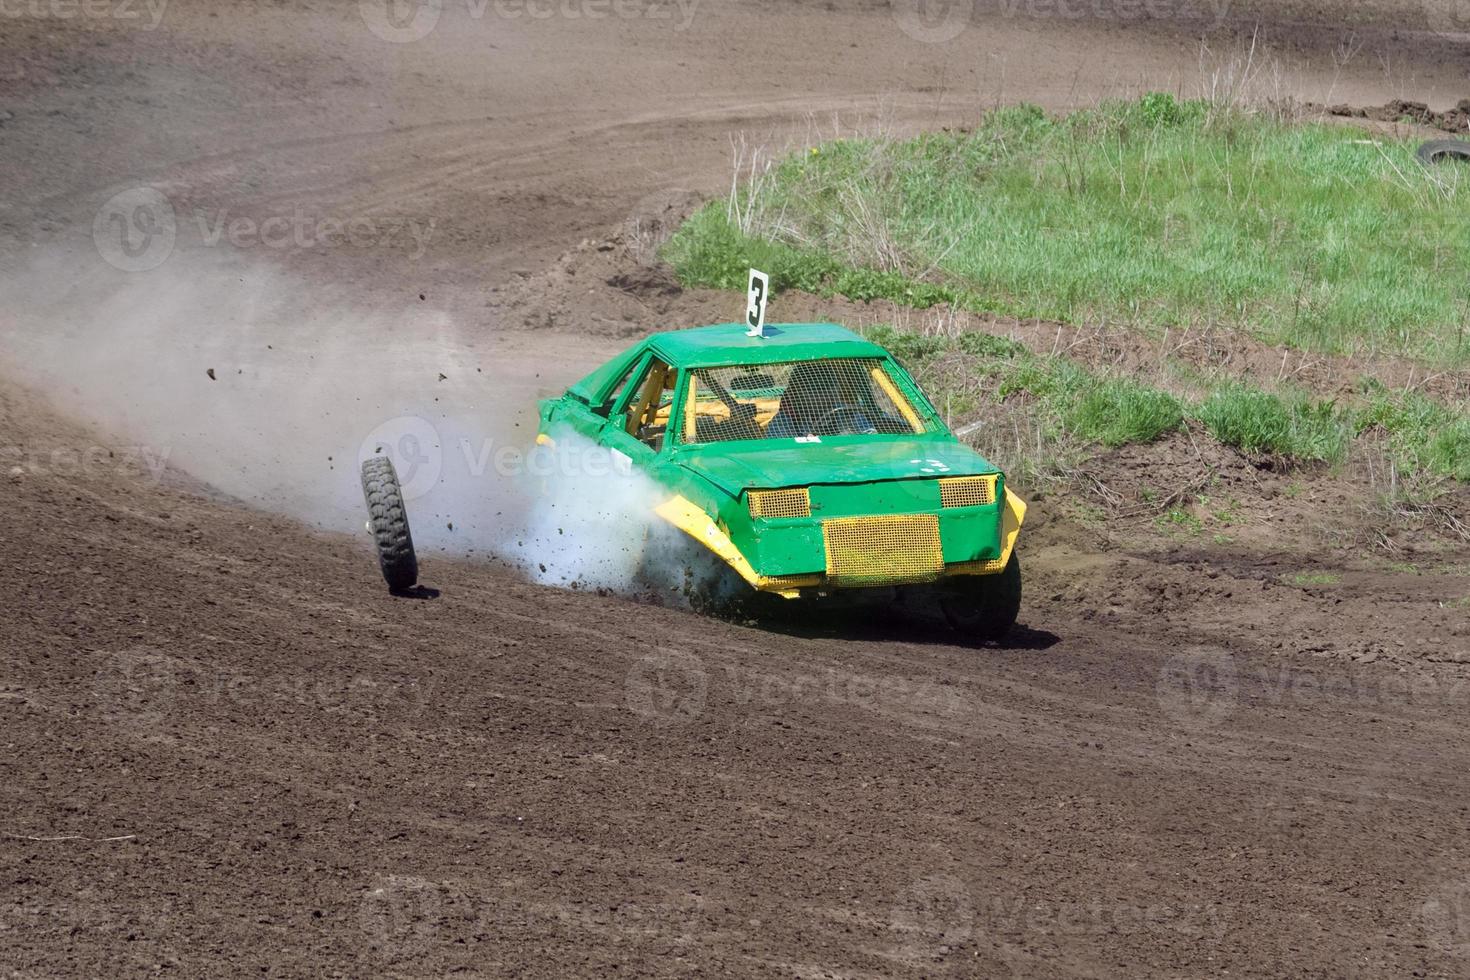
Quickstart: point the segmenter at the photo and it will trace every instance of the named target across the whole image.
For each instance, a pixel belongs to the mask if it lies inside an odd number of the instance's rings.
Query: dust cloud
[[[503,508],[503,489],[489,473],[471,473],[459,445],[509,444],[528,430],[514,424],[534,414],[534,394],[490,371],[494,361],[465,341],[448,315],[424,306],[389,311],[369,308],[346,290],[306,285],[274,266],[214,255],[177,254],[161,267],[142,274],[107,271],[58,250],[0,275],[0,369],[48,399],[59,413],[94,427],[105,437],[148,447],[149,455],[245,503],[329,530],[361,530],[363,509],[357,470],[367,449],[415,453],[404,470],[421,514],[469,523]],[[456,505],[475,502],[474,513],[451,513],[438,498],[442,484],[467,477],[475,482],[475,493],[458,492]],[[446,527],[440,535],[426,518],[415,529],[426,544],[467,551]]]
[[[324,530],[361,533],[365,518],[358,473],[362,460],[380,453],[394,459],[419,553],[503,559],[543,584],[624,591],[649,587],[643,558],[651,544],[669,552],[680,535],[654,517],[659,488],[588,440],[559,431],[554,452],[534,447],[537,396],[548,393],[526,359],[487,349],[445,313],[422,305],[390,310],[369,307],[359,296],[297,281],[279,267],[229,255],[180,253],[145,274],[100,269],[57,250],[0,275],[0,369],[47,398],[59,413],[96,428],[103,437],[141,447],[144,456],[259,509],[292,517]],[[654,586],[673,588],[672,574]]]

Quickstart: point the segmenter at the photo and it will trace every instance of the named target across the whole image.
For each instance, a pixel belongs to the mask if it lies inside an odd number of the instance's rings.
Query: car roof
[[[886,351],[842,326],[830,323],[768,324],[764,338],[750,337],[745,323],[729,323],[651,335],[648,346],[674,367],[706,367],[724,365],[757,364],[836,357],[887,357]]]

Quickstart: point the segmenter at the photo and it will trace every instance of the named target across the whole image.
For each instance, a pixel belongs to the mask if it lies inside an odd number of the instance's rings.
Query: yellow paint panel
[[[685,396],[685,416],[683,441],[691,443],[697,441],[697,408],[698,376],[690,371]]]
[[[806,584],[806,578],[790,576],[770,578],[758,575],[744,556],[728,537],[703,510],[679,494],[655,509],[656,514],[707,548],[739,574],[747,583],[757,590],[775,593],[786,598],[796,598],[799,594],[796,588]]]
[[[717,400],[707,399],[698,405],[691,399],[686,405],[686,443],[695,441],[694,417],[706,418],[716,422],[726,422],[731,416],[730,408]],[[779,399],[759,399],[753,402],[757,409],[755,420],[763,429],[777,413],[779,408]],[[752,404],[748,400],[743,404]]]
[[[1027,504],[1007,488],[1006,493],[1006,506],[1002,516],[1001,553],[1000,557],[993,561],[980,561],[951,565],[946,568],[945,575],[988,575],[1001,573],[1008,565],[1016,544],[1026,514]]]
[[[1002,524],[1002,547],[1001,560],[1007,563],[1013,551],[1026,515],[1027,504],[1007,487],[1005,491],[1006,503]]]
[[[871,371],[872,378],[879,386],[898,409],[910,426],[913,432],[918,433],[923,432],[923,426],[917,414],[897,388],[880,363],[874,366]]]

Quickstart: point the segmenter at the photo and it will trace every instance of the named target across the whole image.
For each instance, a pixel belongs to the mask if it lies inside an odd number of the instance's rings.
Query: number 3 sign
[[[751,268],[747,293],[746,321],[749,328],[748,336],[757,337],[764,337],[766,310],[769,292],[769,275]]]

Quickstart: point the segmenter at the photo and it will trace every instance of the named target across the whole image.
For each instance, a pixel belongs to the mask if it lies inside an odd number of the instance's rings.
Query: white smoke
[[[632,465],[628,458],[562,426],[549,433],[555,445],[539,447],[525,458],[519,482],[525,497],[531,501],[519,526],[506,529],[497,551],[522,567],[531,579],[549,585],[655,595],[668,600],[678,599],[694,588],[709,589],[715,567],[682,531],[674,528],[656,514],[654,508],[669,498],[671,492]]]
[[[390,314],[369,310],[345,293],[299,284],[270,265],[180,253],[156,270],[134,274],[92,267],[78,276],[78,263],[61,254],[48,255],[0,281],[0,359],[8,375],[45,395],[61,413],[96,426],[112,437],[150,447],[171,466],[249,504],[337,531],[363,526],[356,456],[370,433],[397,418],[424,417],[441,433],[456,437],[472,420],[511,427],[513,391],[477,372],[482,356],[462,343],[447,315],[425,308]]]
[[[683,580],[682,568],[649,578],[650,547],[677,554],[681,535],[651,513],[667,493],[596,445],[568,431],[557,433],[555,454],[533,453],[537,397],[559,392],[611,351],[526,350],[511,354],[466,338],[448,314],[420,304],[384,313],[346,291],[305,284],[273,266],[218,249],[206,254],[177,251],[157,268],[129,273],[56,251],[0,276],[0,370],[47,397],[59,411],[252,506],[296,518],[326,530],[361,533],[365,516],[358,473],[362,459],[382,453],[394,458],[419,554],[505,559],[542,584],[629,592],[671,591]],[[549,363],[568,376],[537,378]]]

